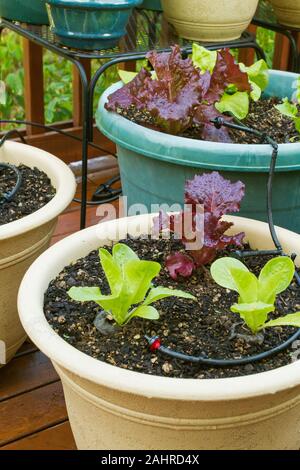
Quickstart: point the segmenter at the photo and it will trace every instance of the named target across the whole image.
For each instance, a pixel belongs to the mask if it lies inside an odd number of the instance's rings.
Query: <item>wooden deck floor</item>
[[[0,450],[74,450],[76,447],[68,420],[61,383],[49,359],[31,343],[27,341],[10,363],[0,370]],[[60,218],[52,242],[53,244],[68,235],[77,231],[79,227],[79,206],[73,204]],[[93,225],[99,221],[96,215],[96,208],[90,207],[87,211],[87,226]]]

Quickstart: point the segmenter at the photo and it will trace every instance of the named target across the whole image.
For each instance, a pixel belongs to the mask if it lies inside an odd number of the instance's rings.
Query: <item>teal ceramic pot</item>
[[[106,1],[100,0],[47,0],[47,5],[51,28],[62,44],[70,47],[87,50],[96,50],[110,48],[116,46],[121,38],[126,32],[126,26],[133,8],[141,4],[142,0],[110,0]]]
[[[12,20],[34,24],[39,24],[44,25],[49,24],[48,16],[46,9],[46,0],[0,0],[0,17],[7,19]]]
[[[159,11],[162,11],[162,7],[161,2],[160,0],[144,0],[141,6],[137,8],[143,9]]]
[[[173,136],[142,127],[116,114],[105,110],[104,105],[109,94],[123,85],[119,83],[112,86],[102,95],[96,115],[98,127],[104,135],[117,144],[117,149],[123,189],[123,194],[128,197],[128,204],[143,203],[150,209],[151,204],[174,203],[182,203],[184,182],[195,174],[216,170],[232,181],[241,180],[246,184],[246,194],[241,207],[240,215],[259,220],[266,221],[266,189],[271,151],[270,145],[228,144],[209,142]],[[300,229],[300,144],[279,144],[279,155],[274,184],[273,206],[275,223],[299,233]],[[291,87],[298,74],[278,71],[270,71],[270,82],[265,94],[282,98],[291,95]]]

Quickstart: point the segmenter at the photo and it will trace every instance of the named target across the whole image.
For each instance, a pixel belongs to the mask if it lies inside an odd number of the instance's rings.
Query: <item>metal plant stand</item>
[[[183,53],[188,54],[192,52],[192,42],[178,37],[172,26],[168,24],[162,13],[144,10],[135,10],[128,25],[126,36],[120,41],[119,46],[113,49],[87,52],[68,48],[59,44],[56,38],[47,26],[39,26],[15,22],[0,18],[0,34],[2,29],[7,28],[27,39],[51,51],[69,61],[76,66],[80,76],[82,87],[83,137],[82,144],[82,183],[81,206],[81,216],[80,227],[84,229],[86,222],[87,192],[87,180],[88,146],[93,139],[93,103],[95,88],[100,77],[109,67],[121,63],[145,59],[148,51],[154,49],[165,52],[170,51],[170,46],[177,43],[181,46]],[[245,32],[240,39],[223,43],[209,43],[202,44],[209,49],[214,50],[224,47],[241,49],[250,47],[256,51],[258,58],[265,58],[264,52],[252,34]],[[89,80],[80,59],[103,59],[104,63],[98,68],[93,77]]]
[[[270,30],[283,35],[288,38],[290,45],[291,54],[291,58],[290,71],[299,73],[300,69],[300,60],[297,43],[295,36],[297,32],[300,32],[300,28],[293,28],[286,26],[282,25],[278,22],[274,11],[270,3],[261,1],[260,4],[252,23],[257,26]]]
[[[255,18],[251,22],[256,25],[273,31],[281,34],[287,37],[290,43],[291,51],[291,66],[290,71],[298,73],[300,70],[299,55],[298,50],[297,43],[293,33],[300,32],[300,28],[298,29],[292,29],[282,25],[278,23],[273,23]]]

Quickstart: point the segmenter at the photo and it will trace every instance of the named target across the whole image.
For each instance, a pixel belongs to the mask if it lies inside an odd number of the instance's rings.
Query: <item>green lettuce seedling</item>
[[[277,105],[275,105],[275,107],[282,115],[290,117],[293,119],[296,130],[300,133],[300,117],[297,106],[295,103],[291,103],[287,97],[285,98],[284,98],[281,104]]]
[[[151,320],[155,320],[159,318],[159,312],[151,304],[159,300],[172,296],[195,300],[194,296],[180,290],[171,289],[164,287],[152,287],[152,280],[159,274],[161,267],[159,263],[152,261],[140,260],[134,251],[124,244],[120,243],[113,246],[112,254],[102,247],[99,251],[100,261],[108,282],[111,292],[108,296],[102,294],[99,287],[73,287],[67,292],[71,299],[81,302],[94,301],[105,311],[111,314],[115,322],[121,326],[129,322],[132,318],[137,317],[145,318]]]
[[[276,296],[288,288],[293,278],[295,270],[293,261],[287,257],[281,256],[273,259],[266,263],[260,273],[258,278],[252,273],[248,269],[242,262],[234,258],[228,257],[221,258],[215,261],[211,267],[211,274],[213,278],[219,285],[228,289],[236,291],[239,295],[238,302],[231,306],[231,311],[239,314],[252,332],[254,334],[263,329],[268,327],[289,325],[291,326],[300,327],[300,312],[294,313],[272,320],[268,321],[268,315],[275,310],[275,305]]]

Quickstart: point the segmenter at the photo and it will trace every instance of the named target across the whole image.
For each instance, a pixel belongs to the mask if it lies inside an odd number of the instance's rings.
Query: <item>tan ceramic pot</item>
[[[249,25],[255,13],[259,0],[162,0],[162,4],[163,10],[167,19],[175,28],[180,36],[187,39],[208,42],[212,42],[227,41],[239,38]]]
[[[146,449],[178,450],[227,449],[300,449],[300,360],[275,370],[243,377],[212,380],[180,379],[152,376],[126,370],[98,361],[72,347],[56,334],[47,322],[43,312],[43,297],[49,283],[68,264],[113,239],[122,239],[127,232],[133,235],[149,232],[153,216],[144,215],[136,217],[106,222],[73,235],[51,247],[34,263],[26,274],[20,287],[18,305],[21,321],[28,335],[52,361],[62,380],[71,426],[79,449]],[[225,217],[230,221],[234,221],[235,232],[244,231],[253,248],[273,248],[267,224],[237,217]],[[300,251],[300,235],[279,228],[279,237],[287,253]],[[300,264],[299,255],[296,263]]]
[[[300,0],[269,0],[273,6],[277,17],[278,22],[284,25],[289,26],[293,28],[300,28]]]
[[[23,275],[32,263],[49,245],[52,234],[55,227],[58,215],[68,206],[74,196],[75,188],[75,180],[71,171],[62,161],[50,154],[37,148],[27,145],[7,141],[0,149],[0,161],[18,165],[22,163],[30,167],[37,167],[48,175],[57,192],[54,198],[45,206],[39,210],[19,220],[0,226],[0,360],[2,364],[9,361],[25,340],[26,335],[19,320],[17,309],[17,293]]]

